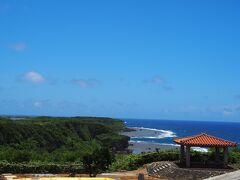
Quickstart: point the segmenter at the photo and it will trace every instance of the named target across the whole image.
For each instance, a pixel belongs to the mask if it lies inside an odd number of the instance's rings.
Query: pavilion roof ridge
[[[196,135],[191,138],[185,140],[184,142],[188,142],[188,141],[192,140],[201,136],[208,135],[204,133],[202,133],[197,135]]]

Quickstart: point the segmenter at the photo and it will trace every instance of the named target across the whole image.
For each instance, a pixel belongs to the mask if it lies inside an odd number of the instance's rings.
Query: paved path
[[[240,170],[232,172],[217,176],[205,179],[206,180],[240,180]]]

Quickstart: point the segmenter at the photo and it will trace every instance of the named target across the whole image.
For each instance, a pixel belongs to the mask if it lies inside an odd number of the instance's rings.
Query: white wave
[[[136,136],[134,135],[130,137],[132,138],[140,138],[157,139],[161,139],[166,138],[177,137],[175,132],[168,130],[157,129],[153,128],[137,127],[132,127],[132,129],[134,129],[139,132],[143,131],[147,132],[151,132],[149,133],[145,133],[139,134]],[[146,135],[148,134],[149,136]]]
[[[191,148],[195,151],[202,152],[208,152],[208,149],[206,148],[197,147],[193,147]]]
[[[128,142],[133,143],[148,143],[145,141],[139,141],[131,140]],[[150,142],[149,141],[149,143],[150,143]]]
[[[165,143],[158,143],[162,145],[166,145],[179,147],[181,146],[177,144]]]
[[[179,147],[181,146],[177,144],[165,143],[159,143],[153,142],[139,141],[131,140],[128,142],[133,143],[137,143],[150,144],[158,145],[162,145],[166,146],[164,145],[169,146],[174,146]]]
[[[163,130],[154,128],[152,128],[138,127],[131,127],[134,129],[140,129],[145,130],[156,131],[163,132],[161,131],[165,131],[167,130]]]

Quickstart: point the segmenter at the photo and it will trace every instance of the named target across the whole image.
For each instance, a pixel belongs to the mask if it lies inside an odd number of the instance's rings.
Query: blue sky
[[[23,115],[46,115],[73,116],[78,115],[105,116],[124,118],[176,119],[195,120],[240,121],[240,52],[240,22],[239,1],[228,0],[170,1],[144,1],[140,0],[104,1],[94,1],[20,0],[0,0],[0,114]]]

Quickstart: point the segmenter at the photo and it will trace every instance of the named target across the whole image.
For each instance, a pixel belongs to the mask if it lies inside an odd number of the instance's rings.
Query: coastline
[[[137,154],[145,152],[153,152],[157,151],[170,150],[179,149],[179,146],[177,145],[171,144],[173,145],[169,144],[162,144],[158,143],[148,142],[140,141],[142,142],[133,141],[129,141],[129,145],[128,149],[133,153],[131,154]]]
[[[165,130],[156,129],[141,127],[127,127],[128,130],[120,133],[129,137],[130,137],[130,139],[128,149],[133,154],[137,154],[145,152],[153,152],[158,151],[169,150],[178,149],[180,145],[163,143],[158,143],[153,141],[149,141],[139,140],[140,139],[152,139],[152,140],[156,139],[160,139],[176,137],[176,135],[174,132]]]
[[[137,154],[147,152],[151,152],[169,150],[174,150],[179,149],[179,145],[178,144],[170,143],[164,143],[164,140],[161,142],[158,141],[167,138],[172,138],[177,137],[175,133],[169,130],[164,130],[151,128],[139,127],[127,127],[128,131],[121,132],[122,135],[127,135],[130,139],[128,149],[132,154]],[[200,152],[208,152],[208,148],[194,147],[192,147],[192,150]]]

